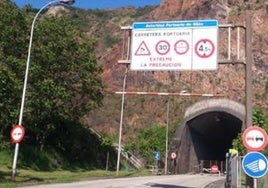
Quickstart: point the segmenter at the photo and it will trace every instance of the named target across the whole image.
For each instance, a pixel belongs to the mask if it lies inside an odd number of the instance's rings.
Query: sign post
[[[154,159],[157,161],[161,160],[160,159],[160,152],[156,151],[154,153]]]
[[[242,136],[242,140],[243,144],[247,149],[247,150],[252,152],[247,153],[243,159],[242,163],[242,167],[245,173],[250,177],[254,178],[254,188],[257,188],[257,179],[255,178],[260,178],[266,174],[268,170],[267,165],[268,167],[268,162],[266,157],[262,154],[256,151],[260,151],[263,150],[266,146],[268,142],[268,137],[266,131],[260,127],[256,126],[250,126],[243,132]]]
[[[158,151],[156,151],[153,153],[154,157],[154,165],[153,169],[155,170],[153,172],[156,176],[158,173],[158,166],[160,158],[160,152]]]

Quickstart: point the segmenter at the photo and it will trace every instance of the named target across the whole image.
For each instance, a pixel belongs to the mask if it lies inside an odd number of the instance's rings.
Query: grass
[[[20,156],[18,162],[17,171],[14,182],[11,181],[12,163],[13,148],[11,149],[7,148],[0,151],[0,188],[12,188],[22,186],[45,184],[60,183],[80,181],[93,179],[108,178],[114,178],[118,177],[114,168],[114,163],[110,154],[109,166],[109,170],[112,171],[98,170],[99,169],[104,169],[103,165],[99,165],[99,167],[95,167],[91,164],[95,162],[87,163],[81,160],[81,163],[76,163],[61,157],[61,155],[57,156],[57,154],[55,150],[50,151],[50,150],[41,152],[33,147],[29,147],[24,146],[20,151]],[[125,170],[125,167],[130,166],[122,160],[122,164],[121,165],[122,169],[119,174],[119,177],[126,177],[148,175],[151,173],[147,170],[138,171],[136,170]],[[60,165],[54,165],[55,158],[58,160]]]
[[[36,171],[29,169],[18,169],[15,180],[15,182],[11,182],[11,169],[7,168],[0,167],[0,188],[4,187],[7,188],[12,188],[20,186],[34,185],[41,184],[47,184],[56,183],[71,182],[87,180],[93,179],[104,178],[113,178],[117,177],[116,175],[116,171],[94,170],[90,170],[86,171],[81,169],[81,170],[70,171],[62,170],[51,171],[47,172],[41,171]],[[135,170],[131,171],[120,171],[119,176],[122,177],[137,176],[146,175],[150,175],[150,172],[147,170],[138,171]]]

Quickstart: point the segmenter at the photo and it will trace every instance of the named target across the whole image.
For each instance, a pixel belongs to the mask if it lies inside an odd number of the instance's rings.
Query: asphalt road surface
[[[47,185],[29,186],[23,188],[203,188],[209,184],[216,181],[225,179],[223,176],[204,174],[206,175],[201,175],[179,175],[157,176],[136,177],[128,178],[102,179],[85,181],[69,183],[53,184]]]

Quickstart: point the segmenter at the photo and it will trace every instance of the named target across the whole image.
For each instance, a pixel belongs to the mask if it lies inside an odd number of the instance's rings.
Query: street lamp
[[[126,81],[128,73],[128,66],[126,66],[123,82],[123,86],[122,90],[123,88],[122,98],[121,107],[120,120],[119,135],[118,148],[117,165],[116,175],[118,176],[119,174],[120,163],[120,159],[122,147],[122,130],[123,122],[124,110],[125,94]]]
[[[33,20],[31,28],[30,39],[29,43],[27,60],[26,65],[25,75],[23,89],[21,103],[18,126],[19,125],[22,125],[23,114],[24,108],[26,91],[28,76],[30,61],[31,51],[33,35],[35,23],[40,13],[45,9],[50,6],[58,4],[63,4],[70,5],[74,3],[76,1],[74,0],[55,0],[46,4],[42,7],[40,9],[36,14]],[[11,180],[14,181],[15,179],[16,170],[16,166],[19,148],[19,143],[16,143],[15,146],[14,158],[13,160],[12,171]]]

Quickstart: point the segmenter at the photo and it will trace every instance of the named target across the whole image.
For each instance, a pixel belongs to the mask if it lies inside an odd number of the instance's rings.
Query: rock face
[[[70,12],[70,9],[64,6],[60,5],[56,6],[54,6],[50,7],[47,13],[48,15],[59,16],[62,14],[66,14],[66,13]]]
[[[161,4],[154,9],[147,15],[143,15],[136,20],[132,20],[131,24],[136,21],[160,21],[217,19],[220,24],[245,25],[246,18],[251,18],[253,35],[252,42],[252,53],[253,64],[252,68],[253,82],[252,94],[253,108],[261,108],[268,112],[268,105],[267,101],[268,95],[268,23],[268,7],[263,1],[223,0],[162,0]],[[167,72],[163,71],[147,72],[139,72],[129,71],[126,86],[128,91],[144,91],[177,92],[184,91],[196,93],[215,93],[224,94],[226,98],[244,104],[245,98],[245,65],[241,64],[231,64],[227,65],[219,65],[218,71],[181,71]],[[161,99],[147,96],[127,96],[125,107],[127,114],[124,118],[125,126],[136,131],[153,122],[160,124],[165,124],[165,113],[164,106],[166,97]],[[102,77],[107,86],[107,90],[111,92],[122,90],[123,77],[125,70],[125,66],[116,63],[122,56],[122,41],[103,53],[103,47],[97,55],[103,66],[104,70]],[[118,129],[120,109],[119,102],[121,98],[120,94],[114,101],[110,98],[104,99],[104,108],[98,111],[94,111],[87,120],[87,123],[98,131],[102,132],[114,134],[118,133]],[[170,113],[171,122],[177,120],[179,115],[183,115],[186,107],[196,99],[194,98],[174,98],[174,113]],[[228,29],[219,31],[219,57],[227,58],[228,36]],[[238,37],[234,27],[231,30],[231,58],[237,58],[237,41]],[[245,58],[245,31],[241,28],[240,39],[240,58]],[[111,28],[107,29],[112,35],[117,32],[117,36],[121,32],[117,30],[114,32]],[[108,111],[115,112],[111,115]],[[109,19],[110,22],[117,19]],[[104,114],[108,114],[104,118]]]
[[[185,1],[177,0],[163,0],[160,6],[153,11],[152,14],[152,18],[158,19],[161,18],[161,20],[169,20],[171,19],[176,20],[189,19],[187,20],[195,19],[193,20],[200,19],[207,19],[212,18],[223,17],[223,18],[227,17],[228,7],[227,9],[227,4],[223,2],[221,3],[217,1],[211,0],[189,0]]]
[[[241,25],[245,25],[246,18],[251,18],[253,34],[252,44],[253,60],[253,83],[254,81],[253,89],[254,97],[253,102],[256,106],[260,105],[265,108],[268,107],[266,103],[261,104],[259,100],[266,100],[268,91],[267,87],[268,83],[267,78],[268,55],[267,51],[268,43],[266,39],[268,38],[268,33],[266,32],[268,28],[267,24],[268,18],[268,7],[267,3],[253,0],[162,0],[162,2],[150,15],[152,20],[160,21],[183,20],[195,20],[214,19],[218,20],[221,25],[226,24]],[[235,67],[227,66],[220,66],[217,76],[226,76],[218,83],[222,89],[223,87],[224,92],[228,91],[230,97],[235,97],[234,100],[240,101],[242,96],[243,90],[235,85],[245,86],[245,78],[243,66],[235,65]],[[227,30],[220,30],[219,35],[221,37],[219,44],[220,53],[219,56],[226,56],[227,42]],[[231,35],[231,51],[233,58],[236,56],[237,46],[237,33],[232,28]],[[244,48],[245,46],[244,35],[245,37],[245,31],[240,31],[241,37],[240,50],[241,56],[245,57],[246,56]],[[202,77],[207,74],[194,73]],[[202,88],[206,88],[208,86],[204,83],[202,83]],[[238,92],[240,96],[240,100],[236,97]],[[239,71],[240,75],[236,75]],[[233,83],[229,83],[232,79]]]

